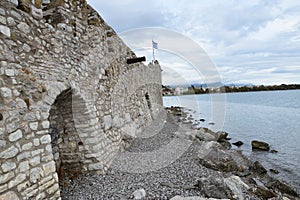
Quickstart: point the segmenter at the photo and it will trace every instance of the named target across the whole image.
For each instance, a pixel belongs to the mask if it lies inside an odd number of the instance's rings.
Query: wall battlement
[[[89,170],[104,174],[116,155],[121,151],[126,144],[126,138],[135,136],[156,117],[162,104],[161,91],[161,67],[157,64],[151,64],[147,66],[141,63],[127,65],[125,59],[136,57],[132,50],[127,47],[111,27],[107,25],[97,12],[83,0],[6,0],[0,2],[0,181],[0,199],[60,199],[59,181],[75,178],[79,174]]]

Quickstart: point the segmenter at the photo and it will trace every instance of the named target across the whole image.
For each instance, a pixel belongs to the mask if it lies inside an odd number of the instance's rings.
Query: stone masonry
[[[0,180],[0,200],[17,199],[60,199],[60,191],[59,180],[67,178],[71,179],[86,171],[94,171],[98,173],[105,173],[115,156],[122,150],[129,138],[135,136],[157,116],[162,105],[161,90],[161,69],[158,63],[152,63],[147,66],[141,63],[126,64],[127,59],[136,57],[134,53],[128,48],[116,34],[112,28],[108,26],[94,9],[88,5],[85,0],[1,0],[0,5]]]

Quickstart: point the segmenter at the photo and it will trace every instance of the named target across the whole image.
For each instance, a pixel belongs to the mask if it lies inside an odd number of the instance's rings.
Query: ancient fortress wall
[[[0,138],[0,199],[60,199],[59,179],[72,178],[85,171],[105,172],[118,152],[122,150],[129,138],[136,135],[156,117],[162,104],[161,93],[161,67],[157,64],[151,64],[147,66],[140,63],[126,65],[127,58],[134,58],[135,54],[128,48],[116,34],[88,4],[83,0],[1,0],[0,5]]]

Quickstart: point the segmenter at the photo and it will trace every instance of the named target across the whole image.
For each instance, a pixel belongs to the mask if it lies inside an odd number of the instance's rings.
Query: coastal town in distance
[[[254,85],[236,85],[232,84],[226,85],[220,87],[218,86],[214,86],[210,87],[206,85],[197,84],[193,84],[189,86],[185,85],[177,86],[170,86],[162,85],[162,95],[165,96],[187,95],[192,94],[200,94],[219,93],[223,93],[244,92],[253,92],[264,91],[285,90],[295,90],[300,89],[300,84],[292,84],[270,85],[258,85],[260,86]]]

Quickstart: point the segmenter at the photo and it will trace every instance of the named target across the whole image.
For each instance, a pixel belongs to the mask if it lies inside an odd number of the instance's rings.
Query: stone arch
[[[80,149],[83,144],[75,126],[73,114],[73,92],[71,88],[68,88],[60,93],[56,98],[54,102],[51,107],[49,118],[50,125],[49,129],[49,133],[51,137],[52,153],[53,151],[54,160],[56,164],[56,169],[59,176],[60,180],[67,178],[74,178],[83,171],[83,164],[84,156]]]

